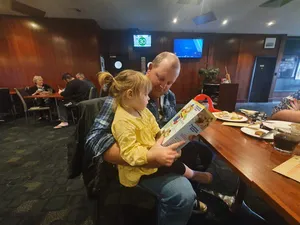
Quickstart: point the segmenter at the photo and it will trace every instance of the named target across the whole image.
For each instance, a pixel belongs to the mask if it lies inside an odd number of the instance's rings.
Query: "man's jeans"
[[[148,190],[152,193],[157,197],[159,201],[158,205],[160,214],[159,217],[159,225],[186,225],[191,215],[193,207],[195,203],[196,199],[196,194],[193,189],[189,181],[185,177],[173,174],[167,174],[163,176],[152,177],[154,178],[141,179],[139,183],[140,186]]]

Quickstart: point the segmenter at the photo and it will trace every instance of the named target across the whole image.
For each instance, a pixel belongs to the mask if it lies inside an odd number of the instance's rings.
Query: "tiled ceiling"
[[[179,31],[233,33],[273,33],[293,35],[300,35],[300,0],[294,0],[282,5],[288,0],[272,0],[276,3],[270,5],[274,7],[259,7],[268,0],[58,0],[54,1],[44,0],[18,0],[21,2],[45,11],[47,17],[78,18],[84,18],[93,19],[97,21],[101,28],[106,29],[121,29],[136,28],[147,31]],[[193,18],[213,11],[217,20],[205,24],[197,25],[193,22]],[[0,13],[5,14],[22,15],[11,10],[10,5],[10,0],[0,0]],[[265,24],[271,21],[275,21],[274,25],[269,27]],[[226,18],[228,21],[227,25],[223,27],[222,22]],[[177,23],[173,25],[172,20],[176,17],[178,18]]]

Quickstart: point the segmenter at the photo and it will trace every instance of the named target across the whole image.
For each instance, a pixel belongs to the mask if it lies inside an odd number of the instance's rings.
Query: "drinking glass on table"
[[[279,132],[274,135],[274,148],[279,151],[282,152],[290,154],[292,154],[298,144],[299,144],[300,140],[300,133],[297,133],[293,132],[293,129],[291,129],[291,133],[283,132]]]

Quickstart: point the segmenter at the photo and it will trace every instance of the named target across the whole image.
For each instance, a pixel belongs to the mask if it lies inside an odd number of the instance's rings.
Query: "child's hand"
[[[162,146],[162,143],[164,138],[162,137],[158,139],[154,146],[148,151],[147,155],[148,161],[153,160],[154,160],[162,166],[171,166],[175,160],[176,158],[180,157],[180,154],[175,150],[179,147],[185,143],[184,141],[172,144],[172,145],[166,147]]]

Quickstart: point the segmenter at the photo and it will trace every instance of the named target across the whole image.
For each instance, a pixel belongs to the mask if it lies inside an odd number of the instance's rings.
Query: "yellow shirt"
[[[156,143],[155,136],[160,130],[155,118],[150,111],[146,108],[140,112],[141,118],[135,117],[127,112],[120,106],[118,106],[116,111],[112,125],[112,133],[118,144],[120,148],[120,154],[123,159],[131,166],[118,165],[119,179],[121,184],[127,187],[132,187],[137,185],[142,175],[149,175],[154,173],[158,170],[156,168],[152,168],[134,167],[137,166],[141,166],[147,164],[147,151]]]

